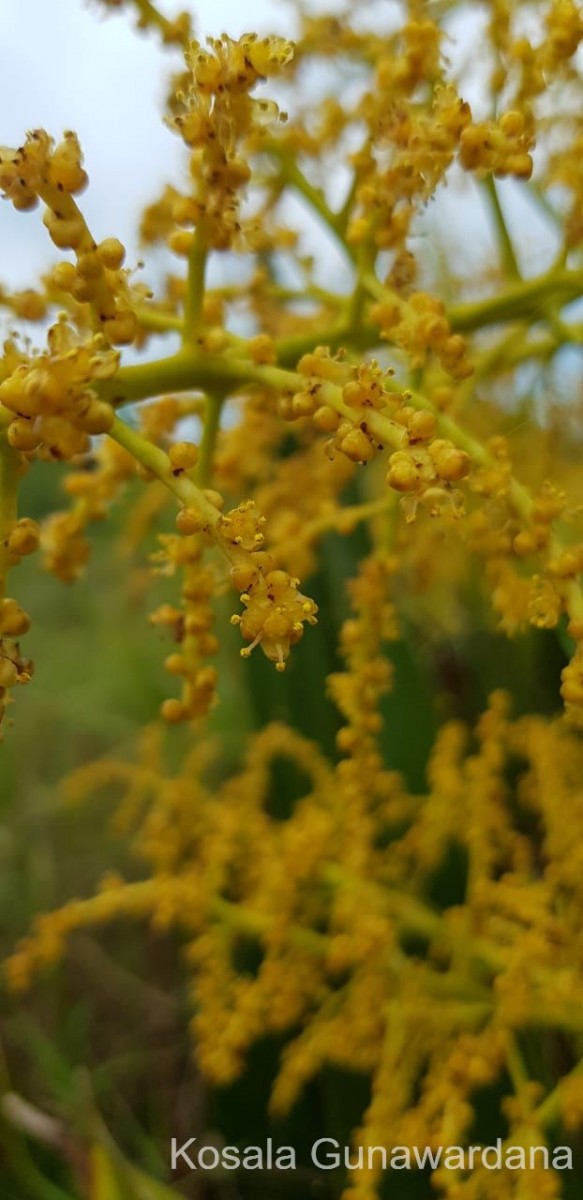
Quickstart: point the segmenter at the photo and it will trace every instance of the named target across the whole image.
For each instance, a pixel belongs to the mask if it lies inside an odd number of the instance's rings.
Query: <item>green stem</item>
[[[352,320],[345,319],[327,328],[320,330],[316,328],[307,333],[294,335],[276,340],[275,345],[278,363],[283,366],[295,366],[303,355],[313,350],[315,345],[325,345],[333,352],[344,347],[366,351],[380,344],[379,330],[377,326],[362,321],[359,305],[362,300],[362,288],[358,284],[358,302],[355,289],[351,300],[352,310]]]
[[[158,29],[165,41],[171,41],[176,42],[176,37],[174,28],[172,22],[161,13],[150,0],[133,0],[143,23]]]
[[[508,1072],[516,1094],[519,1094],[522,1089],[528,1082],[528,1076],[518,1042],[516,1033],[509,1034],[506,1052],[506,1061]]]
[[[212,915],[233,930],[243,935],[261,939],[267,935],[273,927],[273,919],[269,914],[251,910],[244,906],[227,901],[220,897],[214,897],[211,906]],[[329,937],[310,928],[291,923],[288,927],[288,936],[291,943],[301,949],[318,957],[324,957],[329,951]]]
[[[108,434],[132,456],[145,470],[150,472],[163,483],[185,506],[197,509],[204,518],[207,525],[208,532],[212,534],[220,547],[224,550],[217,527],[221,514],[207,498],[203,490],[197,486],[185,471],[175,475],[167,454],[140,434],[126,423],[116,418]]]
[[[208,393],[207,402],[204,420],[202,437],[200,447],[200,457],[196,472],[197,481],[201,487],[210,487],[212,482],[214,457],[220,425],[221,413],[225,397],[223,393],[219,394]]]
[[[330,208],[322,191],[310,183],[293,158],[284,147],[273,140],[266,149],[278,159],[280,170],[279,174],[282,181],[290,186],[302,196],[332,234],[346,257],[353,263],[355,257],[353,249],[346,244],[345,238],[344,217],[342,211],[337,213]]]
[[[563,1090],[565,1083],[570,1079],[577,1078],[583,1074],[583,1059],[581,1059],[571,1071],[561,1079],[559,1083],[538,1107],[535,1111],[534,1115],[538,1123],[544,1126],[547,1126],[555,1122],[560,1115],[562,1106]]]
[[[139,366],[123,368],[113,380],[100,384],[100,393],[119,405],[168,391],[214,388],[218,386],[238,387],[246,383],[254,383],[290,395],[303,388],[306,377],[275,366],[259,366],[249,362],[184,350],[172,358]],[[439,432],[470,455],[476,465],[491,466],[495,462],[486,446],[465,430],[450,416],[441,413],[437,415]],[[385,445],[397,450],[406,447],[406,431],[383,413],[367,409],[366,417],[371,433]],[[341,388],[323,380],[319,392],[322,403],[330,405],[342,416],[354,422],[356,412],[344,403]],[[528,489],[513,478],[509,482],[509,497],[515,509],[525,522],[529,520],[532,502]],[[408,401],[416,408],[434,411],[430,401],[416,392],[407,392]],[[168,460],[162,451],[145,442],[151,452],[161,455],[166,465]],[[388,391],[400,391],[389,379],[387,386]],[[134,437],[143,440],[126,426],[120,423]],[[164,474],[168,475],[168,467],[164,465]],[[159,471],[151,468],[161,478]]]
[[[205,393],[224,381],[234,386],[246,382],[240,371],[233,370],[228,359],[217,360],[200,354],[190,347],[184,348],[174,355],[154,361],[121,368],[113,379],[99,382],[96,389],[102,397],[107,399],[116,407],[172,392],[191,391]]]
[[[13,450],[5,438],[0,438],[0,599],[4,598],[7,577],[11,562],[11,558],[7,546],[8,538],[17,520],[17,503],[21,456],[17,451]]]
[[[579,297],[583,289],[583,271],[552,271],[545,275],[515,283],[500,295],[482,301],[455,306],[448,310],[448,317],[452,328],[459,332],[468,332],[502,322],[517,320],[524,318],[537,319],[541,314],[541,305],[550,298],[563,305]]]
[[[509,276],[515,279],[521,279],[521,273],[500,201],[496,185],[493,176],[489,175],[484,181],[484,189],[489,200],[499,241],[499,248],[503,266]]]
[[[336,219],[339,228],[344,235],[348,226],[352,210],[355,202],[359,179],[357,172],[355,171],[352,178],[350,187],[342,207],[338,213]]]
[[[526,190],[542,213],[544,213],[554,226],[556,230],[563,231],[564,219],[563,215],[557,212],[538,185],[531,179],[527,185]]]
[[[119,405],[168,391],[240,386],[251,382],[291,396],[305,385],[305,377],[275,366],[259,366],[247,361],[228,359],[223,356],[200,355],[197,351],[183,351],[171,358],[152,364],[123,368],[113,380],[100,384],[100,393]],[[483,443],[465,430],[446,414],[438,414],[438,426],[440,433],[469,454],[477,465],[492,465],[494,460]],[[367,421],[372,434],[384,444],[397,450],[406,446],[406,433],[402,427],[381,412],[367,409]],[[320,388],[321,402],[330,405],[342,416],[354,422],[356,413],[343,402],[341,387],[324,381]],[[531,508],[531,499],[528,490],[513,478],[509,484],[510,500],[523,519],[528,520]],[[430,401],[418,393],[408,391],[408,402],[417,408],[433,411]],[[390,381],[386,384],[389,391],[399,391]],[[166,461],[166,456],[154,447],[149,447]]]
[[[160,311],[153,306],[138,306],[135,310],[135,314],[142,328],[149,331],[165,333],[172,332],[182,332],[184,322],[178,316]]]
[[[419,970],[419,982],[424,992],[447,1003],[463,1000],[465,1010],[473,1009],[472,1019],[483,1024],[492,1010],[489,986],[491,980],[506,970],[506,959],[493,944],[482,938],[463,938],[467,964],[478,969],[478,977],[458,970],[434,971],[429,964],[419,964],[398,951],[388,954],[386,966],[397,974],[406,969]],[[332,888],[347,887],[371,895],[376,909],[394,920],[398,934],[417,933],[431,941],[438,940],[441,947],[451,950],[455,947],[457,938],[444,915],[415,897],[350,874],[329,863],[323,868],[322,880]],[[86,900],[78,900],[69,909],[69,923],[62,931],[63,935],[120,918],[126,913],[145,917],[156,910],[161,884],[159,877],[148,880],[125,884],[113,906],[109,894],[103,893]],[[223,923],[235,933],[262,941],[273,929],[273,919],[270,913],[257,910],[215,895],[209,898],[207,910],[198,914],[193,929],[208,916]],[[547,1007],[533,1005],[528,1026],[561,1029],[570,1034],[582,1034],[583,1019],[578,1012],[561,1013],[561,1006],[553,1005],[552,974],[544,969],[533,975],[533,984],[549,998]],[[329,954],[330,935],[296,923],[291,923],[286,930],[289,943],[308,954],[324,958]],[[173,911],[187,915],[192,908],[192,881],[187,877],[164,878],[164,886]],[[550,1096],[542,1107],[545,1115],[551,1111],[552,1103]],[[30,953],[34,954],[34,936]]]
[[[362,324],[366,299],[367,290],[364,280],[368,273],[374,273],[374,267],[376,256],[376,248],[373,243],[367,241],[357,248],[355,259],[357,270],[357,277],[353,292],[348,304],[346,323],[351,330],[358,332]]]
[[[453,331],[465,333],[508,321],[517,321],[524,318],[537,319],[546,301],[553,299],[562,305],[579,297],[583,290],[583,271],[553,270],[533,279],[516,281],[498,295],[478,301],[452,306],[445,312]],[[393,293],[380,282],[372,273],[368,273],[363,280],[368,292],[379,300],[394,299]]]
[[[153,362],[122,368],[113,380],[101,382],[98,387],[101,395],[118,405],[176,390],[208,390],[217,385],[237,386],[250,380],[251,365],[223,356],[219,359],[210,355],[194,354],[189,346],[176,355]],[[583,289],[583,271],[558,271],[514,284],[498,296],[452,307],[446,314],[453,330],[468,332],[502,322],[540,315],[542,305],[551,298],[563,304],[576,298]],[[346,344],[368,349],[380,344],[379,330],[374,326],[364,325],[357,330],[343,320],[326,329],[283,339],[276,343],[279,362],[283,365],[293,365],[302,354],[313,348],[315,343],[328,345],[332,351]],[[369,271],[362,278],[362,283],[368,293],[381,300],[392,293]],[[548,356],[554,347],[546,340],[532,345],[532,355]],[[574,326],[570,331],[577,342],[581,336],[580,326]],[[528,344],[520,353],[519,360],[530,356]]]
[[[188,261],[187,287],[184,316],[183,341],[191,344],[201,323],[205,290],[205,278],[208,253],[208,248],[204,223],[200,222],[195,231]]]

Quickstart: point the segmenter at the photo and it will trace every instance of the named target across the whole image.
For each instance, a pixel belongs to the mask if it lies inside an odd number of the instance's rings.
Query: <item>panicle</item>
[[[183,51],[183,71],[172,80],[166,120],[186,148],[181,184],[164,183],[141,217],[143,244],[165,243],[179,263],[152,294],[125,266],[125,245],[114,236],[95,241],[77,201],[88,181],[79,141],[69,130],[58,143],[37,129],[16,149],[0,148],[0,190],[18,211],[44,204],[44,225],[61,258],[36,287],[0,291],[9,320],[47,323],[44,349],[10,332],[0,362],[0,719],[33,668],[20,647],[31,620],[8,586],[8,573],[39,548],[44,566],[68,584],[83,574],[90,554],[88,530],[127,490],[131,510],[120,538],[127,557],[156,537],[150,573],[166,591],[149,619],[168,650],[164,665],[175,691],[161,703],[162,721],[144,728],[134,759],[86,764],[67,782],[67,800],[121,796],[113,824],[136,858],[127,879],[108,872],[95,893],[41,916],[7,961],[7,982],[18,992],[63,955],[71,933],[128,918],[180,935],[191,1015],[189,1025],[201,1074],[217,1086],[228,1086],[247,1069],[250,1048],[267,1036],[283,1047],[271,1098],[272,1117],[286,1116],[312,1078],[329,1067],[369,1076],[370,1096],[351,1139],[355,1157],[377,1146],[465,1145],[495,1096],[499,1124],[520,1147],[548,1141],[558,1122],[577,1132],[583,1117],[580,1059],[583,897],[583,658],[581,420],[569,371],[555,369],[555,355],[582,337],[572,306],[580,295],[583,180],[579,57],[583,19],[574,0],[479,5],[491,86],[487,109],[464,98],[467,72],[449,35],[453,5],[409,3],[398,27],[370,28],[367,12],[299,13],[299,43],[251,34],[194,40],[188,16],[167,17],[142,0],[101,0],[108,8],[133,7],[139,23]],[[249,733],[251,714],[210,736],[223,673],[234,710],[250,670],[222,671],[222,597],[228,586],[239,594],[243,659],[258,646],[280,674],[307,628],[320,623],[304,678],[275,679],[273,712],[291,710],[289,724],[271,720]],[[514,715],[511,696],[494,689],[479,716],[461,719],[482,687],[480,653],[496,629],[512,638],[530,628],[537,647],[554,636],[560,660],[549,701],[562,715]],[[496,261],[431,221],[430,201],[472,176],[492,218]],[[466,1178],[443,1167],[431,1180],[445,1200],[558,1194],[552,1172],[513,1183],[479,1168]],[[521,231],[507,226],[504,179],[556,229],[556,260],[536,275]],[[17,508],[21,477],[38,460],[63,464],[66,506],[35,521]],[[327,88],[322,58],[342,60],[349,83],[313,105],[301,102],[306,64]],[[343,1200],[374,1200],[383,1184],[379,1160],[351,1170]],[[326,698],[337,710],[327,752],[297,731],[322,711],[322,742]],[[344,287],[323,276],[319,253],[326,236],[341,250]],[[153,333],[176,343],[165,357],[132,360]],[[560,408],[529,383],[531,366],[561,387]],[[314,256],[290,194],[319,222]],[[294,77],[292,120],[278,107],[286,76]],[[215,251],[247,253],[245,271],[226,258],[213,277]],[[325,695],[313,696],[320,660],[331,652]],[[140,416],[121,421],[115,410],[135,402]],[[435,685],[428,701],[416,670]],[[176,740],[168,725],[194,725]],[[273,79],[278,101],[258,90]],[[347,188],[336,195],[341,159]]]
[[[189,194],[166,190],[162,203],[156,208],[157,222],[152,209],[142,232],[150,239],[154,230],[166,235],[171,249],[179,255],[189,256],[193,245],[192,227],[204,233],[205,244],[210,248],[223,251],[243,243],[243,222],[240,214],[242,195],[251,178],[249,152],[260,147],[266,128],[282,116],[275,101],[253,98],[250,94],[260,82],[283,71],[293,56],[293,44],[279,37],[258,38],[255,34],[244,34],[237,42],[226,35],[207,39],[207,49],[195,40],[185,50],[186,69],[171,97],[168,123],[181,137],[191,153],[190,168],[192,188]]]

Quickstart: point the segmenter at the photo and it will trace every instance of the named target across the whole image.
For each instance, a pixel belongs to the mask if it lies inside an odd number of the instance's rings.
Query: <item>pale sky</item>
[[[139,255],[132,237],[137,212],[154,197],[161,182],[181,170],[182,159],[179,140],[162,124],[161,113],[168,74],[181,68],[180,49],[163,48],[155,33],[137,34],[133,31],[131,10],[110,11],[92,0],[0,0],[0,144],[18,146],[27,130],[41,126],[58,138],[64,129],[73,128],[80,138],[91,183],[82,198],[83,211],[97,239],[116,234],[128,245],[128,260]],[[26,214],[17,212],[5,201],[0,207],[0,282],[20,288],[31,283],[37,270],[58,257],[43,227],[39,211]],[[191,8],[199,13],[196,36],[226,32],[236,36],[252,27],[267,32],[284,32],[290,27],[289,12],[276,0],[252,0],[247,5],[238,0],[208,0]],[[180,0],[161,0],[160,9],[169,15],[180,10]]]
[[[182,66],[180,51],[163,48],[156,33],[135,34],[131,8],[107,12],[96,0],[0,0],[0,144],[19,145],[26,131],[41,126],[58,138],[67,127],[75,130],[80,138],[91,183],[82,197],[82,208],[96,239],[118,235],[127,246],[129,266],[141,257],[135,236],[137,215],[144,205],[156,197],[164,181],[180,181],[185,159],[179,140],[163,124],[161,115],[167,77]],[[59,257],[42,224],[41,212],[18,213],[5,201],[0,206],[0,283],[16,288],[34,285],[36,275]],[[454,238],[469,269],[493,252],[489,220],[468,179],[442,190],[432,209],[432,227],[445,240]],[[192,0],[198,38],[227,31],[234,37],[249,29],[287,34],[292,32],[291,10],[280,0]],[[528,258],[547,260],[553,249],[547,231],[512,181],[501,184],[501,194]],[[474,64],[466,90],[472,103],[479,102],[480,62],[475,59],[476,29],[469,29],[467,20],[451,30],[454,37],[447,52]],[[170,16],[186,4],[186,0],[160,0],[160,8]],[[310,0],[310,8],[334,10],[336,0]],[[329,251],[328,270],[335,274],[338,268],[332,246]],[[313,230],[317,249],[323,244],[320,232]],[[391,6],[389,0],[382,0],[385,15]],[[477,19],[482,9],[477,6],[472,11]]]

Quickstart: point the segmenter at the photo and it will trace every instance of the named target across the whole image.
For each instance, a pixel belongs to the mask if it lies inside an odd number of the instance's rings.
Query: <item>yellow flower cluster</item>
[[[136,463],[113,441],[105,440],[93,447],[90,455],[79,460],[78,469],[70,469],[63,483],[63,489],[70,500],[69,508],[50,513],[41,523],[40,540],[44,568],[65,583],[71,583],[83,575],[91,553],[91,545],[86,533],[87,527],[93,522],[101,521],[106,517],[110,507],[136,473]]]
[[[170,248],[179,255],[196,254],[194,226],[208,248],[222,251],[241,241],[242,222],[240,216],[241,193],[252,177],[248,157],[260,132],[281,114],[275,101],[253,99],[250,94],[262,79],[279,74],[290,60],[293,50],[290,43],[275,37],[261,39],[248,33],[235,42],[225,35],[219,39],[208,39],[208,50],[196,41],[189,43],[185,51],[186,70],[172,96],[169,124],[180,136],[190,151],[189,169],[192,181],[192,192],[184,194],[174,188],[166,189],[162,198],[150,211],[141,228],[145,242],[166,234]]]
[[[414,292],[404,301],[397,294],[390,300],[383,301],[370,308],[370,319],[380,327],[382,338],[393,342],[407,353],[413,367],[419,367],[432,352],[436,354],[444,370],[456,380],[463,380],[472,374],[473,369],[467,358],[465,341],[459,333],[453,333],[449,327],[444,304],[437,298],[421,292]]]
[[[510,175],[520,178],[529,179],[532,173],[533,161],[529,151],[532,145],[531,139],[525,132],[525,120],[519,111],[510,111],[503,114],[498,122],[480,122],[468,127],[463,131],[460,142],[460,163],[467,170],[479,171],[485,175],[491,173],[500,179]]]
[[[283,672],[290,647],[298,642],[303,635],[305,622],[315,625],[316,603],[298,591],[298,581],[281,568],[265,572],[260,570],[245,579],[246,589],[241,597],[246,610],[242,616],[234,615],[233,622],[239,624],[243,638],[251,643],[240,652],[246,658],[259,643],[269,659],[275,663],[276,669]],[[242,582],[237,574],[238,586]]]
[[[96,380],[111,377],[117,370],[118,356],[98,334],[87,340],[81,339],[64,317],[49,329],[47,351],[33,357],[24,354],[13,340],[5,343],[2,370],[4,377],[0,385],[0,403],[12,416],[6,436],[13,449],[27,453],[35,450],[43,457],[56,460],[69,460],[89,450],[91,436],[107,432],[115,418],[110,405],[98,397],[93,386]]]
[[[465,64],[449,60],[450,19],[459,6],[407,4],[399,27],[370,29],[366,12],[299,17],[297,46],[275,35],[191,41],[188,20],[163,17],[151,0],[131,0],[142,25],[180,46],[185,68],[172,78],[167,120],[186,147],[183,181],[165,183],[139,225],[145,245],[163,242],[184,262],[151,293],[124,269],[124,246],[116,237],[95,243],[76,199],[88,181],[76,135],[57,143],[35,130],[18,150],[0,149],[0,188],[19,211],[42,201],[50,240],[61,256],[37,286],[0,290],[0,304],[12,322],[47,322],[47,347],[38,351],[15,332],[6,337],[0,359],[0,716],[32,667],[19,648],[30,623],[7,578],[23,557],[40,546],[44,566],[70,583],[87,568],[90,527],[119,499],[129,506],[122,533],[153,579],[168,576],[150,623],[172,639],[165,665],[179,694],[166,696],[160,713],[167,723],[191,722],[182,763],[165,761],[166,727],[146,728],[137,762],[103,761],[81,767],[66,787],[77,798],[110,786],[122,787],[117,829],[129,838],[144,877],[132,882],[108,876],[95,896],[40,917],[6,968],[13,988],[27,987],[36,968],[55,962],[70,931],[125,916],[181,931],[192,1006],[192,1033],[202,1071],[223,1086],[245,1070],[248,1049],[266,1033],[283,1040],[280,1067],[271,1100],[277,1117],[296,1103],[302,1089],[326,1065],[367,1073],[370,1102],[354,1132],[354,1151],[386,1143],[433,1146],[466,1142],[479,1116],[483,1089],[502,1099],[498,1116],[519,1146],[548,1141],[558,1122],[566,1132],[579,1132],[582,1116],[580,996],[583,862],[583,490],[580,382],[560,354],[581,342],[581,12],[571,0],[486,0],[486,58],[492,85],[479,120],[464,96],[470,87]],[[531,628],[532,645],[553,646],[545,712],[512,717],[512,698],[495,689],[478,722],[461,720],[482,640]],[[229,633],[221,599],[229,586],[241,598],[232,620],[242,636],[244,661],[258,645],[278,673],[270,676],[273,704],[262,728],[247,737],[244,729],[228,761],[209,736],[217,704],[261,671],[226,668]],[[484,201],[496,241],[486,264],[474,247],[436,238],[430,202],[461,178]],[[37,523],[19,508],[20,480],[40,459],[61,469],[69,507]],[[540,271],[507,219],[504,179],[552,225],[552,265]],[[422,749],[421,695],[410,698],[399,677],[399,653],[408,651],[434,683],[436,719],[441,718],[426,765]],[[316,721],[311,740],[272,718],[319,687],[323,723],[332,701],[340,722],[326,741]],[[490,1176],[439,1170],[432,1180],[445,1200],[483,1200],[492,1194]],[[395,768],[400,707],[419,743],[417,787]],[[379,1169],[351,1172],[347,1200],[370,1200],[379,1192]],[[312,105],[303,81],[318,77],[322,92],[341,59],[351,80]],[[274,813],[277,771],[302,779],[288,814]],[[289,200],[300,200],[320,231],[316,254],[305,253],[304,231]],[[260,83],[277,79],[278,99],[291,77],[289,122],[274,101],[256,98]],[[344,275],[336,291],[326,256],[328,244],[341,253]],[[530,1055],[533,1039],[549,1035],[544,1073]],[[157,358],[149,353],[152,333],[180,345]],[[501,1200],[522,1200],[521,1187],[498,1179]],[[530,705],[531,680],[517,682],[518,713]],[[242,946],[256,943],[255,966],[240,970]],[[555,1176],[536,1178],[537,1194],[556,1194]],[[108,8],[129,7],[129,0],[104,0]]]
[[[4,718],[6,707],[10,699],[9,690],[17,684],[29,682],[33,671],[32,661],[22,656],[18,638],[28,631],[31,620],[15,599],[10,597],[5,597],[0,600],[0,727]],[[32,540],[36,540],[36,530],[33,530]],[[13,532],[17,533],[18,525]],[[31,544],[31,550],[36,547]]]
[[[214,615],[211,602],[216,590],[215,574],[211,566],[203,562],[204,540],[199,536],[204,523],[197,509],[182,507],[176,521],[177,535],[161,535],[162,549],[153,559],[158,563],[163,562],[171,573],[178,568],[182,572],[181,609],[165,603],[150,618],[152,624],[166,626],[171,632],[178,649],[166,657],[165,666],[169,674],[183,678],[182,699],[166,699],[162,706],[162,716],[171,723],[200,718],[206,714],[215,700],[217,673],[215,668],[200,661],[216,653],[219,647],[218,639],[213,633]],[[192,470],[198,462],[198,449],[194,443],[176,442],[169,447],[169,460],[175,476]]]
[[[78,139],[74,133],[68,131],[56,146],[46,132],[41,129],[28,134],[25,143],[15,150],[0,147],[0,190],[18,210],[26,211],[35,207],[40,197],[46,206],[43,220],[53,244],[60,249],[73,249],[77,263],[62,262],[54,275],[54,282],[58,288],[80,302],[89,304],[94,317],[94,325],[110,343],[127,344],[134,340],[137,330],[137,321],[131,305],[126,276],[121,270],[125,255],[124,248],[117,238],[109,238],[96,245],[73,196],[84,189],[88,180]]]
[[[453,162],[464,132],[471,128],[471,107],[458,96],[451,85],[439,86],[436,77],[438,69],[437,30],[431,21],[405,27],[403,35],[420,34],[420,40],[408,36],[410,56],[380,59],[377,69],[375,91],[365,97],[360,108],[373,134],[370,147],[354,156],[360,184],[356,193],[357,206],[347,230],[349,244],[358,245],[374,236],[374,243],[378,249],[390,250],[404,245],[418,207],[430,197]],[[434,78],[435,84],[432,101],[426,106],[395,104],[395,88],[405,96],[413,95],[421,81],[428,84]],[[391,151],[389,165],[384,170],[375,143],[386,152]]]
[[[355,611],[342,630],[346,672],[331,679],[331,689],[348,722],[338,737],[343,756],[335,767],[313,745],[282,725],[269,725],[250,742],[243,765],[216,788],[209,785],[216,748],[199,742],[178,774],[167,774],[150,733],[141,764],[106,763],[81,769],[67,784],[70,800],[114,782],[126,793],[118,819],[124,831],[133,826],[135,853],[148,864],[152,878],[136,883],[105,879],[101,893],[43,917],[7,963],[12,987],[27,987],[33,971],[56,960],[70,931],[127,916],[183,930],[196,1014],[191,1025],[199,1062],[208,1078],[225,1085],[244,1069],[248,1046],[268,1032],[288,1035],[272,1099],[273,1113],[286,1112],[308,1080],[326,1063],[372,1074],[372,1098],[354,1145],[462,1145],[472,1121],[476,1096],[511,1072],[517,1046],[530,1030],[551,1027],[574,1049],[581,1037],[580,994],[581,844],[581,743],[563,724],[531,716],[512,721],[506,696],[495,693],[475,732],[458,722],[444,724],[430,759],[426,795],[409,797],[398,775],[383,771],[376,749],[379,694],[388,684],[387,665],[380,652],[383,640],[395,636],[390,590],[392,564],[369,560],[351,591]],[[576,1074],[562,1077],[550,1093],[517,1080],[505,1103],[512,1144],[522,1144],[527,1125],[543,1145],[552,1122],[562,1113],[568,1130],[581,1127],[581,1093]],[[465,906],[434,907],[424,894],[444,851],[454,843],[468,857]],[[302,769],[307,781],[287,821],[268,814],[271,763],[285,757]],[[240,975],[236,965],[239,944],[255,939],[262,954],[256,974]],[[348,1196],[373,1197],[380,1172],[355,1170]],[[434,1179],[444,1197],[474,1196],[473,1183],[458,1193],[456,1178],[445,1170]],[[521,827],[521,812],[530,812],[538,826],[538,846]]]

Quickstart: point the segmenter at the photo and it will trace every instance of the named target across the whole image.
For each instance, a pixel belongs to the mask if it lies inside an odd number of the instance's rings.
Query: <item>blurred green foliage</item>
[[[75,1157],[76,1138],[95,1146],[104,1190],[94,1200],[167,1200],[170,1195],[241,1200],[287,1195],[336,1196],[343,1182],[341,1175],[315,1172],[308,1150],[316,1137],[331,1136],[344,1144],[367,1104],[368,1080],[328,1071],[312,1084],[286,1122],[270,1123],[267,1104],[279,1047],[268,1041],[253,1048],[250,1071],[234,1087],[210,1094],[196,1071],[187,1037],[188,1014],[178,939],[127,925],[73,937],[66,962],[40,979],[31,994],[17,1000],[2,991],[0,1017],[7,1066],[2,1090],[13,1090],[30,1105],[57,1118],[71,1142],[51,1147],[18,1133],[12,1120],[0,1119],[4,1164],[0,1169],[0,1200],[70,1200],[83,1196],[82,1169]],[[175,581],[161,579],[143,590],[141,581],[148,550],[155,548],[155,528],[129,574],[119,546],[125,511],[120,505],[108,522],[93,529],[94,553],[87,575],[70,588],[39,574],[37,563],[19,568],[19,595],[35,617],[28,644],[38,666],[34,684],[20,694],[17,717],[0,752],[0,940],[5,955],[37,914],[73,896],[90,894],[104,870],[117,867],[134,877],[138,868],[108,827],[114,797],[73,809],[63,806],[58,783],[75,766],[109,754],[131,756],[139,730],[154,718],[169,684],[162,665],[167,649],[165,635],[148,627],[148,610],[175,593]],[[411,790],[423,792],[425,769],[437,723],[444,714],[472,718],[481,711],[491,688],[511,684],[517,710],[553,711],[558,697],[546,681],[556,680],[565,654],[553,634],[533,632],[510,643],[492,630],[442,644],[431,640],[410,622],[401,641],[386,646],[394,665],[394,687],[383,703],[385,762],[404,774]],[[349,609],[345,587],[368,543],[364,527],[347,538],[332,534],[324,541],[320,573],[307,583],[320,608],[319,623],[297,647],[285,676],[278,675],[260,653],[244,664],[237,656],[237,634],[228,626],[229,598],[219,601],[223,690],[212,721],[223,742],[225,772],[238,761],[247,730],[284,719],[333,756],[338,717],[330,701],[322,702],[325,676],[339,667],[336,648],[339,628]],[[187,1174],[169,1183],[170,1137],[262,1145],[268,1136],[297,1148],[298,1171],[276,1173]],[[38,518],[58,503],[59,471],[51,468],[26,479],[26,511]],[[463,887],[464,863],[454,849],[434,881],[434,903],[455,904]],[[275,763],[271,804],[273,812],[285,819],[302,784],[287,764]],[[429,1179],[415,1171],[399,1179],[399,1200],[430,1200]],[[486,1094],[479,1108],[481,1141],[492,1141],[500,1131],[492,1127],[493,1097]],[[179,755],[185,731],[168,732],[169,758]]]

